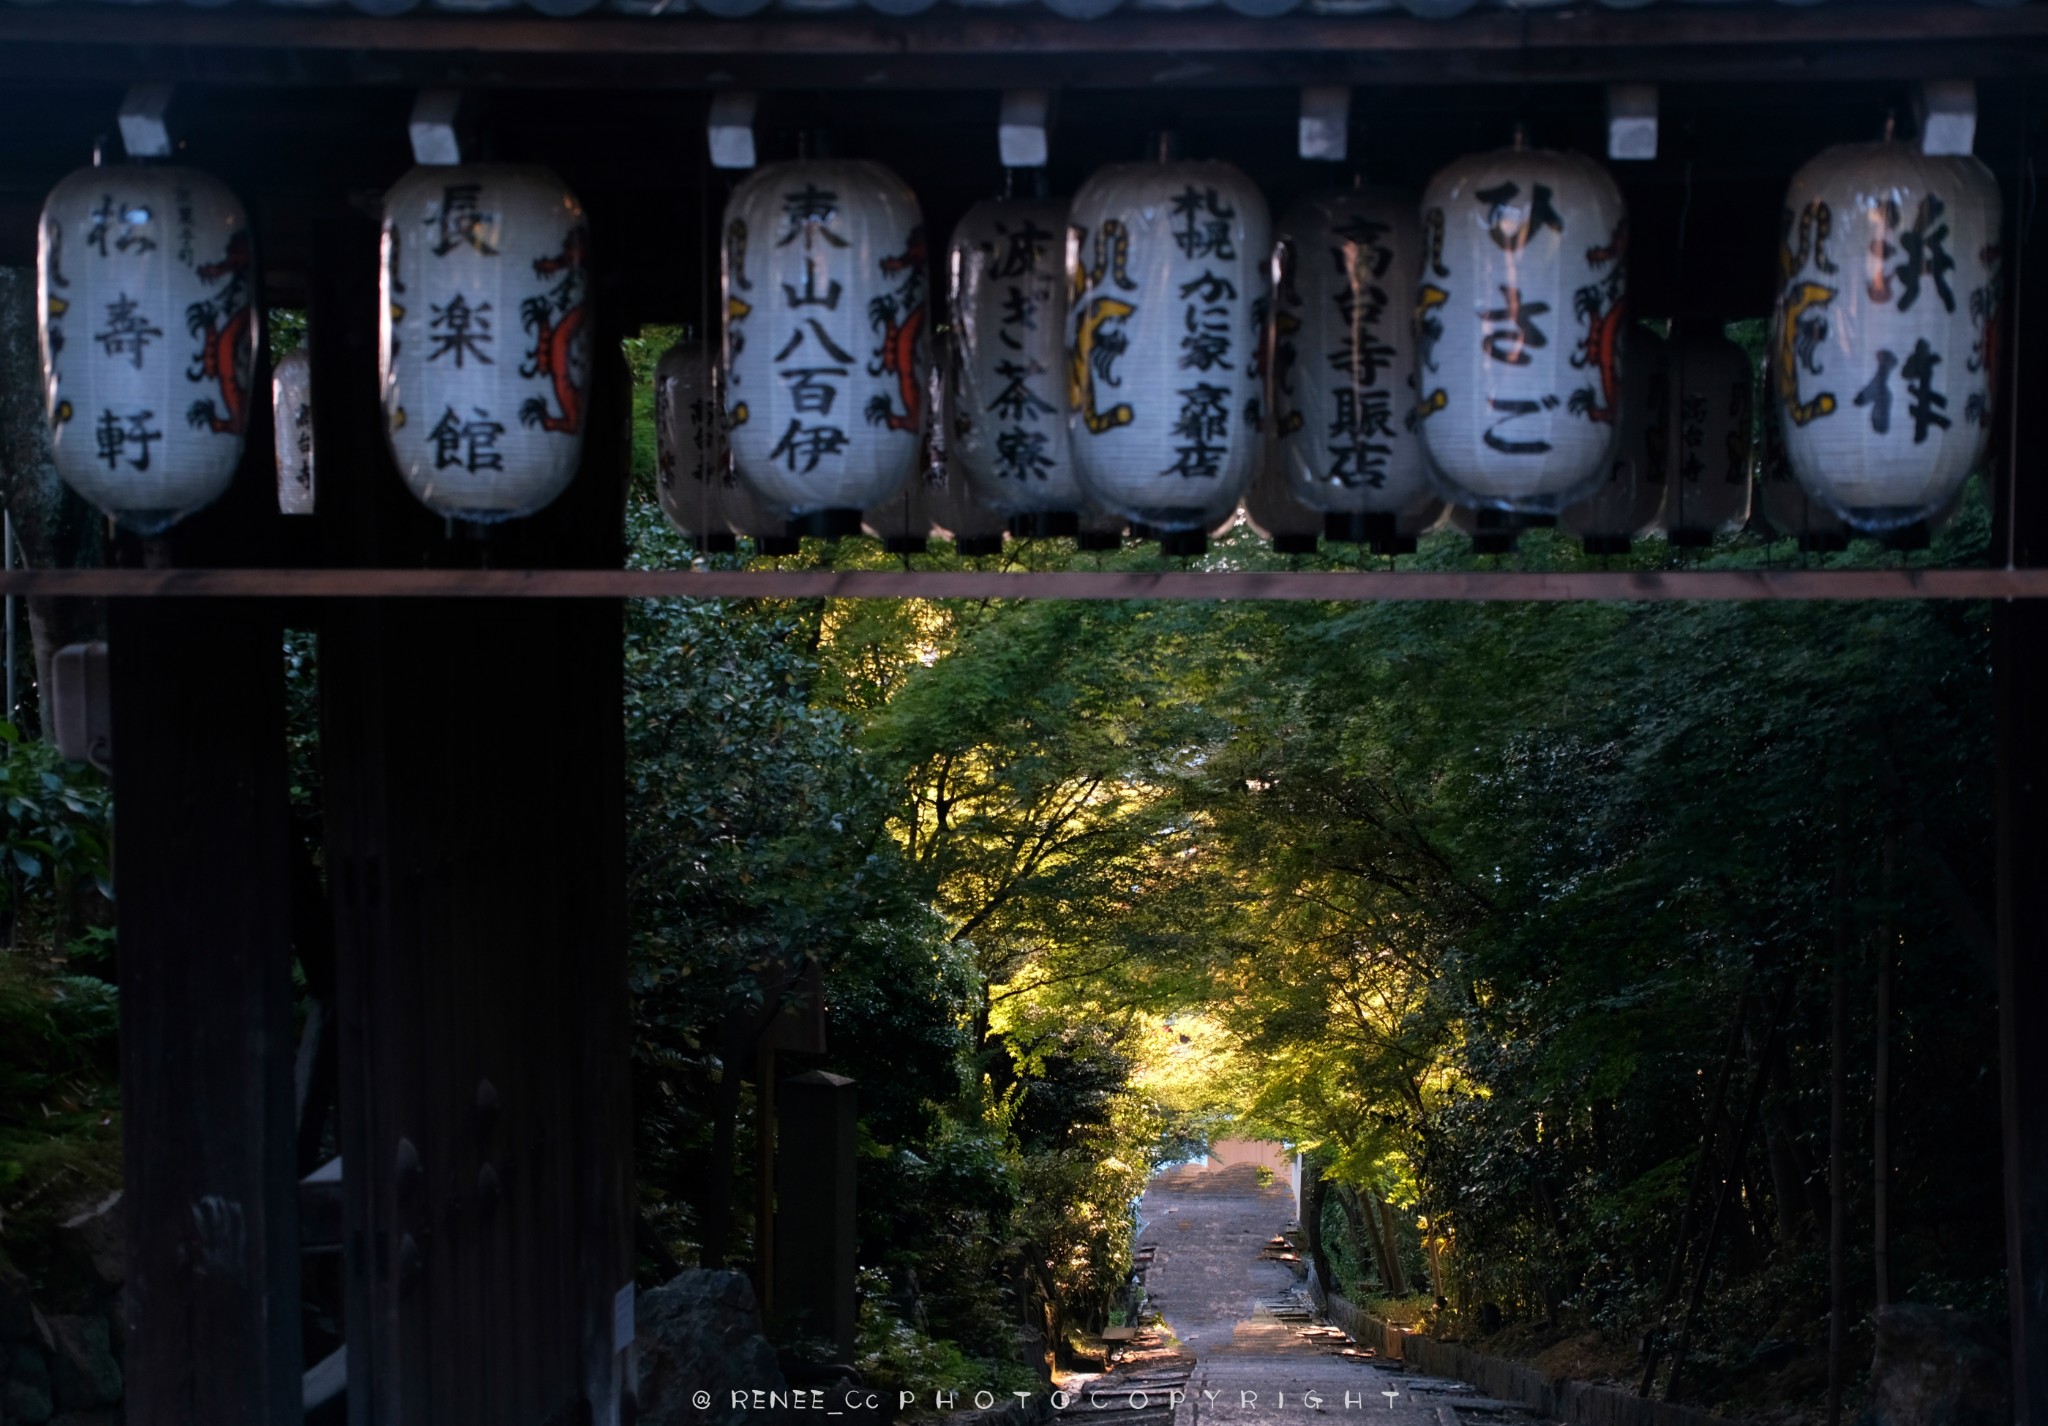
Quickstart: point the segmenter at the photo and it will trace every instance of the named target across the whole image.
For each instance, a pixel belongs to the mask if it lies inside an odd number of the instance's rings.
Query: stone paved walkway
[[[1336,1354],[1349,1343],[1314,1317],[1292,1266],[1261,1255],[1274,1235],[1293,1225],[1293,1201],[1282,1179],[1262,1189],[1253,1163],[1183,1165],[1155,1176],[1141,1201],[1139,1251],[1153,1249],[1145,1283],[1149,1299],[1195,1362],[1188,1391],[1172,1426],[1438,1426],[1531,1421],[1528,1415],[1479,1400],[1471,1388]]]

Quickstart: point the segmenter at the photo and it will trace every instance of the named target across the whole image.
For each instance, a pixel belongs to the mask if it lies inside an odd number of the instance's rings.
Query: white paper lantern
[[[1333,534],[1391,535],[1397,514],[1431,489],[1415,409],[1412,295],[1421,260],[1420,233],[1413,194],[1362,188],[1317,195],[1294,205],[1278,224],[1283,266],[1275,296],[1274,404],[1285,476],[1301,504],[1339,517],[1326,523]]]
[[[1810,496],[1794,475],[1785,446],[1782,423],[1773,392],[1762,422],[1762,445],[1757,482],[1757,503],[1763,522],[1775,537],[1794,539],[1803,552],[1820,553],[1847,550],[1850,528],[1835,514]]]
[[[810,160],[766,166],[742,182],[726,206],[723,263],[728,424],[739,474],[776,510],[791,518],[811,517],[818,534],[851,534],[858,528],[858,511],[887,503],[919,465],[926,429],[929,299],[926,247],[917,199],[900,179],[877,163],[847,160]]]
[[[438,514],[484,523],[527,515],[550,504],[570,482],[580,464],[594,365],[587,222],[578,199],[554,174],[538,166],[417,166],[387,192],[384,207],[380,366],[388,441],[397,467],[414,495]]]
[[[1447,523],[1450,509],[1432,489],[1418,493],[1405,508],[1395,514],[1393,532],[1372,538],[1369,543],[1373,552],[1382,555],[1413,554],[1416,550],[1421,536],[1440,529]]]
[[[929,464],[921,466],[887,499],[861,512],[861,527],[864,533],[881,541],[886,552],[901,554],[925,553],[934,534],[933,508],[938,499],[937,487],[943,485],[944,473]]]
[[[1667,355],[1670,398],[1666,414],[1668,462],[1658,523],[1676,547],[1704,547],[1718,534],[1738,531],[1748,518],[1751,490],[1750,466],[1753,411],[1753,374],[1747,355],[1719,330],[1709,326],[1686,326],[1673,337]]]
[[[953,541],[957,552],[963,556],[980,557],[1000,553],[1010,518],[990,509],[982,502],[979,489],[969,480],[956,454],[947,464],[946,478],[935,492],[931,511],[934,528],[940,535]]]
[[[1667,343],[1648,328],[1631,321],[1623,333],[1624,386],[1621,428],[1607,479],[1593,493],[1559,513],[1560,525],[1579,539],[1587,554],[1614,555],[1627,553],[1632,542],[1655,525],[1668,487],[1666,453],[1670,439]]]
[[[673,527],[707,553],[729,553],[737,549],[736,535],[769,540],[783,533],[783,522],[768,513],[750,490],[733,474],[723,428],[719,373],[710,353],[688,338],[662,355],[656,367],[657,496],[663,513]]]
[[[1456,504],[1449,506],[1443,524],[1470,538],[1473,554],[1502,555],[1514,551],[1524,531],[1535,528],[1545,528],[1557,523],[1557,517],[1542,515],[1527,515],[1494,507]]]
[[[315,511],[314,431],[309,357],[302,346],[280,358],[272,369],[273,434],[278,476],[278,499],[280,512],[287,515],[312,515]]]
[[[1117,550],[1122,547],[1128,523],[1124,518],[1089,502],[1080,514],[1078,531],[1074,537],[1078,551],[1098,553]]]
[[[935,533],[952,540],[959,555],[973,558],[1000,553],[1011,516],[991,507],[983,500],[983,491],[968,476],[959,459],[959,433],[967,421],[958,404],[960,385],[947,374],[959,370],[959,345],[951,332],[936,339],[931,404],[934,415],[929,464],[935,480],[929,491],[929,511]],[[1026,527],[1030,533],[1046,533],[1042,528]]]
[[[153,535],[218,498],[227,488],[241,459],[257,356],[256,273],[247,217],[233,194],[207,174],[184,168],[116,165],[78,170],[60,182],[47,198],[40,221],[38,312],[46,403],[57,471],[74,489],[129,529]]]
[[[1238,169],[1223,163],[1167,162],[1108,166],[1086,181],[1070,206],[1066,260],[1070,295],[1068,322],[1069,426],[1082,489],[1101,506],[1165,534],[1200,533],[1229,518],[1258,467],[1264,441],[1261,349],[1270,267],[1270,228],[1264,197]]]
[[[1927,157],[1909,145],[1886,143],[1836,146],[1795,174],[1782,216],[1781,279],[1769,357],[1789,459],[1800,482],[1816,499],[1860,529],[1889,529],[1923,519],[1948,503],[1983,458],[1990,431],[2002,323],[2001,208],[1996,180],[1974,157]]]
[[[1019,518],[1036,534],[1075,534],[1084,500],[1073,466],[1067,422],[1065,339],[1066,300],[1065,247],[1067,206],[1062,200],[987,200],[970,209],[954,232],[948,258],[956,352],[949,364],[952,454],[981,508]]]
[[[1266,462],[1246,493],[1243,506],[1247,521],[1279,554],[1306,554],[1316,552],[1324,527],[1324,512],[1310,508],[1298,499],[1287,468],[1277,456]]]
[[[1423,198],[1424,255],[1416,296],[1418,400],[1414,412],[1443,493],[1456,503],[1534,514],[1553,514],[1588,493],[1608,475],[1620,419],[1625,311],[1625,211],[1619,190],[1606,171],[1581,155],[1516,148],[1460,159],[1434,177]]]

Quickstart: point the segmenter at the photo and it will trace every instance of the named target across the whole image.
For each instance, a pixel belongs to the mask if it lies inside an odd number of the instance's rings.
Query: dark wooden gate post
[[[631,1326],[631,1195],[624,928],[622,608],[617,601],[371,601],[328,608],[321,631],[322,730],[330,867],[335,897],[350,1420],[354,1426],[610,1426],[619,1420]],[[334,472],[335,557],[365,564],[618,565],[629,396],[615,334],[600,328],[585,464],[571,490],[546,512],[474,540],[454,539],[405,492],[383,446],[375,390],[375,232],[368,222],[339,220],[327,227],[311,321],[319,469]],[[615,1309],[625,1310],[626,1344],[615,1338]]]
[[[2016,1426],[2048,1426],[2048,1033],[2048,804],[2048,601],[2011,601],[1993,606],[1993,640],[1997,795],[1999,992],[2008,1282]],[[2048,224],[2028,213],[2010,223],[2022,240],[2010,245],[2014,347],[2006,388],[2013,422],[1992,556],[2028,566],[2048,564],[2048,416],[2037,389],[2048,372],[2048,347],[2038,335],[2048,317]],[[2030,191],[2007,184],[2007,203],[2032,202]],[[2030,132],[2024,152],[2035,152]]]
[[[276,606],[249,600],[113,600],[109,610],[126,1250],[125,1419],[133,1426],[265,1426],[298,1419],[301,1406],[299,1251],[295,1156],[288,810],[281,617]],[[192,566],[273,563],[281,538],[267,400],[257,400],[245,436],[245,460],[228,494],[146,551],[152,563]],[[120,556],[134,562],[146,553],[124,538]],[[267,390],[268,366],[259,362],[255,383]]]
[[[260,609],[223,601],[114,601],[109,618],[114,757],[127,1281],[126,1420],[134,1426],[263,1426],[296,1419],[300,1404],[299,1315],[283,682],[280,627]]]

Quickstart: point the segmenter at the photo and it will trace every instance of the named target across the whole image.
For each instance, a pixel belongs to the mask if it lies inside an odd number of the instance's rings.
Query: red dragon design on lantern
[[[188,306],[186,316],[188,331],[200,344],[186,377],[190,382],[216,382],[220,391],[219,405],[211,397],[195,400],[186,414],[192,428],[223,434],[240,434],[246,424],[249,391],[250,333],[253,316],[248,289],[253,253],[247,230],[232,235],[223,260],[198,267],[197,276],[207,283],[230,279],[218,294]]]
[[[901,286],[870,301],[869,322],[881,335],[868,374],[896,376],[903,409],[899,414],[884,395],[870,398],[865,414],[870,423],[884,425],[890,430],[913,431],[921,429],[921,394],[916,369],[915,354],[927,320],[926,275],[927,255],[923,228],[913,229],[901,254],[881,259],[881,271],[889,277],[903,276]]]
[[[561,281],[549,291],[525,300],[521,305],[522,324],[535,340],[520,371],[524,377],[545,377],[551,382],[559,414],[551,410],[545,397],[531,397],[520,406],[520,423],[552,432],[579,433],[584,419],[588,372],[587,307],[588,279],[587,274],[588,228],[579,224],[568,233],[558,254],[534,260],[534,272],[541,277],[560,276]]]

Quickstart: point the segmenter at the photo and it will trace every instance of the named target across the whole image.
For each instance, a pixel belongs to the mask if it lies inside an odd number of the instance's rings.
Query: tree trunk
[[[1845,1155],[1848,1016],[1847,1012],[1846,967],[1849,945],[1847,924],[1847,880],[1842,851],[1838,851],[1833,883],[1836,922],[1831,980],[1831,1073],[1829,1178],[1830,1192],[1830,1313],[1829,1324],[1827,1426],[1839,1426],[1842,1409],[1846,1339],[1846,1232]]]
[[[1883,1308],[1891,1303],[1889,1200],[1889,1129],[1890,1029],[1895,951],[1895,931],[1889,907],[1898,848],[1896,834],[1888,833],[1883,840],[1882,859],[1886,911],[1881,921],[1875,1035],[1876,1046],[1873,1117],[1873,1259],[1877,1308]]]
[[[1810,1207],[1805,1169],[1785,1106],[1794,1093],[1787,1056],[1781,1041],[1767,1052],[1766,1063],[1773,1082],[1766,1100],[1763,1123],[1780,1242],[1790,1244],[1805,1241]]]
[[[1387,1273],[1382,1249],[1379,1243],[1376,1225],[1369,1227],[1361,1210],[1360,1196],[1345,1184],[1334,1184],[1333,1196],[1346,1220],[1353,1239],[1360,1249],[1362,1259],[1376,1264],[1383,1286],[1391,1281]]]
[[[1688,1303],[1675,1346],[1670,1376],[1666,1385],[1665,1400],[1674,1401],[1678,1397],[1683,1370],[1686,1364],[1693,1326],[1702,1305],[1713,1264],[1721,1226],[1728,1215],[1730,1200],[1746,1164],[1749,1138],[1758,1116],[1765,1085],[1764,1074],[1754,1076],[1724,1169],[1720,1191],[1707,1230]],[[1783,983],[1771,1014],[1768,1032],[1771,1042],[1777,1041],[1792,1002],[1794,983],[1789,975]]]
[[[36,279],[32,270],[0,266],[0,495],[13,517],[16,537],[28,567],[47,568],[97,565],[103,562],[105,522],[96,510],[66,487],[56,471],[51,451],[47,416],[44,410],[36,316]],[[48,687],[51,660],[58,647],[105,638],[105,610],[101,600],[29,598],[25,601],[34,661],[34,687],[20,696],[24,708],[33,700],[39,711],[41,691]],[[17,719],[17,710],[8,709],[4,715]]]
[[[1409,1290],[1405,1272],[1400,1259],[1398,1239],[1395,1232],[1393,1212],[1386,1200],[1376,1193],[1371,1196],[1372,1205],[1376,1205],[1380,1225],[1382,1249],[1382,1263],[1387,1279],[1389,1292],[1396,1296],[1404,1296]]]
[[[1325,1291],[1339,1291],[1330,1269],[1322,1232],[1321,1217],[1328,1195],[1328,1186],[1322,1176],[1320,1159],[1314,1155],[1305,1155],[1302,1160],[1302,1188],[1301,1225],[1311,1268]]]
[[[1643,1337],[1643,1366],[1637,1396],[1650,1397],[1662,1350],[1661,1334],[1669,1325],[1669,1310],[1680,1292],[1697,1202],[1704,1186],[1707,1167],[1717,1128],[1722,1119],[1726,1091],[1741,1045],[1749,1009],[1749,986],[1753,971],[1738,994],[1734,1019],[1711,1094],[1699,1148],[1680,1213],[1672,1262],[1659,1301],[1659,1319],[1655,1327]]]

